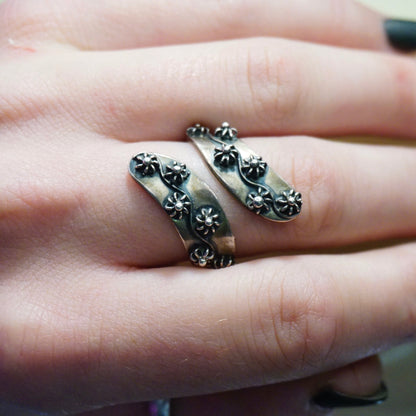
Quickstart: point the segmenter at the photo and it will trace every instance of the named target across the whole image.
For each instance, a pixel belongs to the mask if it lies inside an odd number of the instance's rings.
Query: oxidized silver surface
[[[300,193],[295,191],[292,187],[273,171],[269,167],[266,162],[237,137],[238,131],[225,122],[211,134],[208,128],[198,124],[187,129],[187,135],[197,147],[213,172],[232,194],[237,198],[251,211],[273,221],[286,222],[292,220],[300,213],[302,205],[302,198]]]
[[[143,152],[138,154],[130,160],[129,171],[133,178],[142,186],[158,201],[174,223],[188,252],[190,261],[195,265],[200,267],[217,268],[227,267],[233,264],[234,260],[235,242],[227,219],[217,199],[209,187],[188,169],[185,164],[160,154]]]

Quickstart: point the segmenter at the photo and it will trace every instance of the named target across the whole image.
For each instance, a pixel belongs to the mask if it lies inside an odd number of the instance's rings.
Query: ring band
[[[182,163],[166,156],[155,153],[139,153],[130,160],[129,171],[133,178],[151,194],[161,205],[174,223],[188,252],[190,261],[198,267],[220,268],[231,266],[234,262],[235,241],[228,221],[216,197],[209,187]]]
[[[273,221],[286,222],[292,220],[301,212],[302,200],[301,194],[294,189],[278,175],[270,169],[266,162],[237,137],[237,130],[224,121],[221,127],[216,129],[214,135],[210,133],[209,129],[198,124],[187,129],[187,135],[197,147],[212,171],[225,187],[251,211],[265,218]]]

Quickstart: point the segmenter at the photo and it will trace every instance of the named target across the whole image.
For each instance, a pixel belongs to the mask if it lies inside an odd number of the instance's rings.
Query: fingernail
[[[312,400],[313,403],[323,408],[337,408],[360,407],[375,405],[383,403],[388,397],[388,390],[384,382],[382,382],[379,388],[373,395],[361,396],[349,395],[341,393],[332,389],[326,389],[317,394]]]
[[[389,41],[392,46],[397,49],[403,51],[408,52],[416,50],[416,22],[412,21],[401,20],[391,19],[387,19],[384,23],[384,27]]]

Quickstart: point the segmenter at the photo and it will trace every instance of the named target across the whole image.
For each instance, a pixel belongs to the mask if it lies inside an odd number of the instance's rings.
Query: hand
[[[288,384],[221,396],[225,407],[235,398],[263,397],[263,405],[273,413],[291,390],[294,399],[287,405],[302,414],[313,412],[309,398],[333,379],[335,373],[326,373],[413,338],[416,330],[416,259],[414,242],[388,247],[389,239],[416,236],[415,149],[410,147],[354,144],[307,137],[279,137],[286,134],[328,135],[362,133],[416,137],[416,69],[413,60],[390,53],[381,17],[351,2],[319,1],[263,2],[182,2],[178,5],[115,0],[82,2],[10,0],[0,6],[1,71],[0,82],[0,133],[2,162],[0,166],[0,397],[2,401],[55,413],[74,413],[113,404],[140,402],[161,397],[194,396],[292,381]],[[236,239],[239,264],[225,270],[206,270],[174,265],[187,257],[171,221],[152,198],[128,177],[127,166],[131,156],[141,151],[160,152],[182,160],[214,189],[226,212]],[[185,128],[197,121],[212,126],[226,120],[237,126],[249,145],[303,194],[305,203],[301,216],[289,224],[273,224],[253,215],[229,196],[211,175],[192,145],[183,141]],[[353,392],[369,393],[379,381],[378,364],[372,360],[358,364],[358,372],[373,374],[368,384]],[[315,252],[372,242],[387,247],[344,254]],[[185,416],[192,406],[205,406],[206,400],[199,398],[174,402],[179,416]],[[278,37],[332,44],[327,46],[282,39]]]

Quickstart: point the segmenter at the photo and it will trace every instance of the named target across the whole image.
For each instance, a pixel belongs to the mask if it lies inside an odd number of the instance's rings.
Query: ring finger
[[[270,223],[250,212],[225,191],[208,170],[190,143],[165,142],[143,142],[135,145],[112,142],[59,145],[59,151],[65,158],[56,155],[57,151],[38,143],[16,155],[13,143],[9,152],[4,151],[4,162],[0,167],[0,188],[6,192],[0,203],[7,224],[12,224],[16,216],[32,221],[38,235],[49,236],[46,243],[64,249],[61,233],[69,234],[67,243],[73,251],[77,246],[82,253],[111,263],[144,266],[171,264],[184,259],[186,252],[171,221],[162,208],[139,186],[128,176],[127,168],[130,157],[142,151],[165,153],[187,164],[189,168],[208,183],[215,192],[229,218],[237,243],[237,256],[251,256],[279,250],[342,246],[355,243],[416,235],[416,194],[413,179],[416,175],[416,149],[410,148],[364,145],[333,142],[309,138],[267,139],[256,138],[245,140],[259,155],[267,155],[267,162],[303,194],[304,201],[303,213],[295,220],[286,224]],[[14,243],[16,233],[14,228],[3,227],[4,239],[12,245],[26,245],[30,240],[21,238]],[[25,176],[21,173],[19,160],[25,160],[25,168],[37,174]],[[29,227],[24,232],[33,234],[33,228]],[[45,183],[38,178],[50,178]],[[58,215],[62,222],[55,223]],[[5,251],[5,259],[11,260]],[[57,237],[61,243],[55,245]]]

